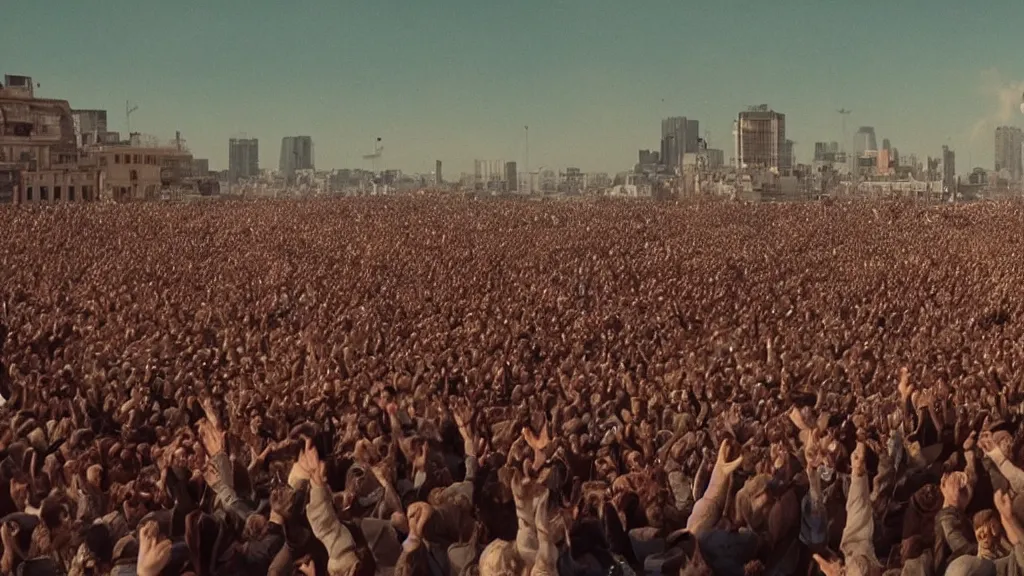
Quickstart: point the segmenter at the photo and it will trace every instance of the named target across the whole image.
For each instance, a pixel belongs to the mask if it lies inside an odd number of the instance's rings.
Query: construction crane
[[[138,110],[138,105],[131,105],[130,101],[126,100],[126,120],[129,140],[132,136],[130,118],[133,113]]]

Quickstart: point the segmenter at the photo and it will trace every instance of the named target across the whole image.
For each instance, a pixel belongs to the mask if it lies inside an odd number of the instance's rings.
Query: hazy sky
[[[839,107],[853,109],[847,126],[850,138],[859,125],[870,125],[902,151],[936,155],[947,141],[957,152],[957,171],[966,172],[969,164],[992,167],[993,127],[1000,123],[1024,124],[1018,105],[1024,88],[1024,1],[988,0],[978,4],[957,0],[717,0],[374,0],[131,0],[0,0],[0,72],[33,75],[43,96],[69,99],[73,107],[109,109],[111,129],[125,131],[124,100],[139,104],[132,128],[170,140],[178,128],[197,157],[209,157],[213,168],[226,168],[228,137],[243,134],[260,138],[261,167],[277,168],[281,137],[305,133],[315,138],[317,167],[361,167],[377,136],[384,140],[386,165],[410,171],[432,171],[435,158],[444,161],[446,179],[471,170],[473,158],[524,160],[524,124],[530,124],[530,167],[572,165],[588,171],[628,169],[636,160],[637,148],[658,148],[661,117],[678,114],[698,119],[713,144],[731,156],[731,121],[746,104],[766,103],[785,114],[799,160],[809,160],[815,140],[840,140]]]

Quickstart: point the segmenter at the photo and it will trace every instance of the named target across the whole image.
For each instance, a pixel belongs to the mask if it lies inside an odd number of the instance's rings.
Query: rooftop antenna
[[[126,100],[126,120],[129,139],[131,135],[131,127],[130,118],[133,113],[138,110],[138,105],[131,105],[130,101]]]

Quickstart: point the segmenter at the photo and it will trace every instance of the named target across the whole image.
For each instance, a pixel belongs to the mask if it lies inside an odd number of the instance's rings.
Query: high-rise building
[[[699,135],[699,122],[695,120],[689,120],[685,117],[670,117],[662,121],[660,161],[665,165],[674,168],[682,165],[683,155],[687,153],[697,153],[699,149],[698,141]]]
[[[891,150],[891,144],[889,138],[884,138],[886,139],[883,139],[882,149],[885,150]]]
[[[643,149],[638,151],[638,163],[642,166],[651,166],[659,164],[660,154],[656,149],[655,151]]]
[[[815,142],[814,161],[824,161],[829,151],[827,142]]]
[[[725,164],[724,150],[709,148],[706,150],[707,160],[707,168],[713,170],[723,167]]]
[[[1005,170],[1010,180],[1014,182],[1020,182],[1024,176],[1024,165],[1022,165],[1022,156],[1024,148],[1024,132],[1018,127],[1002,126],[995,129],[995,141],[994,168],[997,173]]]
[[[739,113],[736,130],[738,166],[742,168],[756,168],[784,170],[789,168],[788,162],[785,129],[785,115],[769,109],[767,105],[758,105]]]
[[[947,146],[942,146],[942,179],[944,188],[950,193],[954,191],[956,183],[955,162],[955,153]]]
[[[436,160],[435,175],[435,185],[442,185],[444,182],[442,175],[442,160]]]
[[[870,126],[862,126],[855,135],[854,146],[854,153],[858,156],[864,156],[869,154],[869,152],[875,152],[878,150],[874,128]]]
[[[258,138],[230,138],[229,143],[229,183],[235,183],[244,178],[251,178],[259,175],[259,151]]]
[[[309,136],[291,136],[282,138],[279,167],[280,171],[289,179],[293,178],[297,170],[310,170],[314,169],[314,150],[312,138]]]
[[[506,189],[511,192],[514,192],[518,191],[518,180],[517,163],[514,161],[505,162],[505,175]]]

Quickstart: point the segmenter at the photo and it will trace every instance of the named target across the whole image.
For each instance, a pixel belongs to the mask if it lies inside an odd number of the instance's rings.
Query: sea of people
[[[572,576],[1024,574],[1024,204],[996,203],[936,207],[908,203],[828,202],[806,204],[545,202],[406,197],[331,200],[69,206],[0,209],[0,419],[0,575]]]

